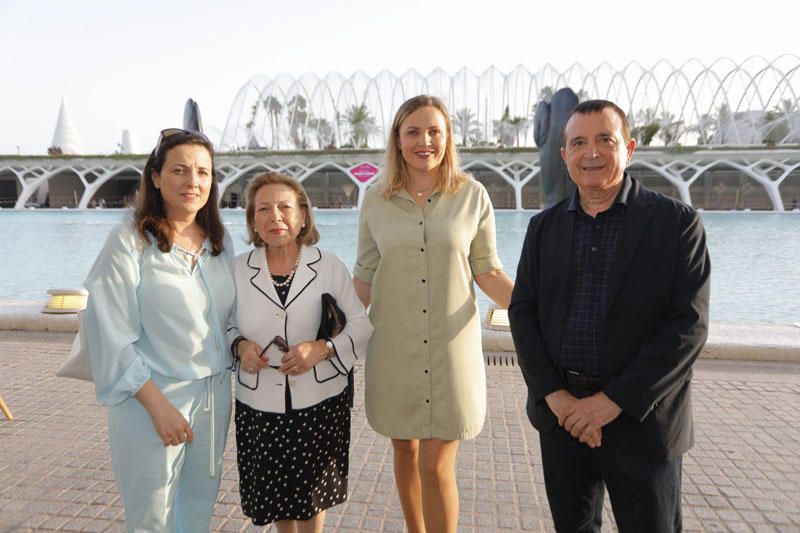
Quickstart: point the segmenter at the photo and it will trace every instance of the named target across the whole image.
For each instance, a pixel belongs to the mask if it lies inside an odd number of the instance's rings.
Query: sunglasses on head
[[[164,140],[169,137],[180,134],[199,137],[204,141],[211,144],[210,140],[201,132],[192,131],[179,128],[166,128],[168,129],[161,130],[157,143],[153,152],[155,157],[158,157],[161,146]]]

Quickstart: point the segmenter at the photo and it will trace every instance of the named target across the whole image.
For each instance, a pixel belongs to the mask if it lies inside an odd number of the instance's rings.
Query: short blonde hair
[[[450,116],[444,103],[437,97],[425,95],[419,95],[405,101],[398,110],[393,121],[387,144],[380,193],[384,198],[388,198],[395,193],[405,188],[409,182],[408,172],[406,163],[402,156],[398,140],[401,125],[411,113],[425,107],[432,107],[438,110],[443,115],[446,125],[446,134],[445,151],[433,189],[442,192],[457,192],[470,176],[461,171],[453,135],[453,130]]]
[[[267,248],[267,244],[262,240],[255,228],[255,198],[258,191],[264,186],[277,184],[287,186],[295,192],[299,206],[303,210],[305,227],[302,228],[296,239],[299,245],[312,245],[318,243],[320,236],[313,220],[311,205],[310,201],[302,185],[292,177],[276,172],[269,172],[255,176],[248,184],[246,191],[246,220],[249,238],[247,242],[257,247]]]

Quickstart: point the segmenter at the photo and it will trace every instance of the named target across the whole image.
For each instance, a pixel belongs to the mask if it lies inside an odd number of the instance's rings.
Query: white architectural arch
[[[218,148],[224,151],[259,148],[277,150],[340,147],[352,144],[355,129],[364,128],[367,134],[357,137],[362,147],[382,148],[394,113],[404,99],[423,92],[441,97],[452,113],[468,109],[474,121],[474,130],[482,132],[470,141],[473,146],[496,146],[505,109],[516,128],[514,145],[534,147],[532,125],[533,109],[542,97],[568,85],[583,98],[610,98],[626,111],[634,127],[658,124],[659,130],[651,145],[724,146],[800,144],[800,56],[789,54],[771,60],[753,56],[739,63],[724,57],[706,65],[695,58],[676,66],[665,59],[647,67],[634,60],[619,69],[606,62],[592,68],[575,63],[562,72],[548,64],[534,72],[521,65],[505,73],[493,66],[480,73],[464,68],[451,75],[438,68],[425,75],[412,69],[398,75],[385,70],[372,77],[360,70],[348,76],[333,72],[321,77],[311,73],[295,78],[284,74],[273,78],[262,75],[254,76],[242,86],[232,104]],[[352,113],[359,106],[363,114]]]
[[[631,173],[648,181],[648,185],[698,208],[713,209],[743,209],[748,208],[781,211],[794,206],[800,198],[800,151],[793,147],[733,149],[718,148],[672,150],[652,148],[637,149],[630,167]],[[336,175],[336,183],[342,184],[342,175],[355,186],[351,191],[358,190],[356,207],[360,205],[364,189],[379,177],[384,155],[379,149],[337,151],[277,152],[220,154],[215,156],[221,200],[225,206],[233,193],[241,194],[242,188],[232,186],[262,171],[284,172],[302,182],[320,173]],[[0,160],[0,185],[12,182],[17,194],[9,206],[22,210],[42,186],[46,186],[56,176],[68,172],[77,176],[83,189],[69,192],[78,196],[77,208],[89,208],[93,199],[98,200],[102,186],[124,176],[130,186],[130,175],[140,174],[145,163],[145,156],[126,158],[41,158]],[[541,207],[537,191],[540,171],[538,150],[532,149],[499,150],[495,149],[464,149],[460,154],[463,167],[481,180],[493,180],[489,176],[498,176],[513,192],[513,202],[505,191],[499,205],[515,209],[533,209]],[[713,186],[717,197],[727,188],[727,203],[703,203]],[[318,193],[326,186],[325,181],[312,185]],[[738,194],[750,196],[748,202],[740,203]],[[753,205],[752,198],[759,197],[758,203]],[[329,190],[332,195],[342,191]]]

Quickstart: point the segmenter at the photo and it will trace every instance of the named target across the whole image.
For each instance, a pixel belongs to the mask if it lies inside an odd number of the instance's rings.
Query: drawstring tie
[[[217,309],[214,297],[205,269],[205,265],[211,254],[205,253],[200,255],[197,262],[197,267],[201,279],[205,288],[209,303],[209,312],[211,316],[212,327],[214,331],[216,346],[219,351],[219,359],[220,367],[224,368],[225,353],[222,348],[226,345],[226,339],[216,311]],[[210,431],[211,435],[210,450],[210,464],[209,473],[211,477],[215,477],[215,427],[214,396],[213,381],[214,375],[207,376],[207,388],[206,403],[203,409],[205,413],[210,413]],[[212,363],[212,369],[216,366]],[[220,375],[224,375],[223,371]]]
[[[209,475],[214,478],[215,474],[215,423],[214,402],[213,375],[211,375],[206,378],[207,391],[206,398],[206,403],[203,408],[204,412],[210,413],[210,462]]]

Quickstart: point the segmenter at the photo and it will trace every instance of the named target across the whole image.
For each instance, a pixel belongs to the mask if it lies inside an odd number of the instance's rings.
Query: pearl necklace
[[[273,285],[277,288],[281,288],[289,286],[295,274],[300,262],[300,249],[298,252],[293,268],[289,274],[288,273],[287,279],[282,282],[277,282],[273,277],[269,269],[268,258],[266,248],[265,250],[265,263],[267,276],[271,281]]]

